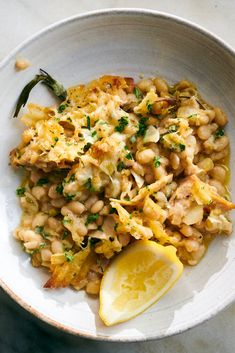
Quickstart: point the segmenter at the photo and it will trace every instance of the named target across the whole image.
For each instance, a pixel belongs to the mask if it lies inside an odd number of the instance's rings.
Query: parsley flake
[[[160,158],[160,156],[155,156],[154,159],[154,167],[156,168],[160,167],[161,163]]]
[[[90,117],[88,116],[86,116],[87,123],[87,127],[90,131],[91,128]]]
[[[25,187],[19,187],[21,188],[17,188],[16,192],[17,196],[22,197],[20,196],[24,196],[26,189]]]
[[[83,151],[86,152],[87,152],[92,145],[92,144],[88,142],[83,148]]]
[[[84,185],[87,190],[91,192],[94,192],[95,190],[92,183],[92,179],[90,178],[88,178],[88,179],[85,183]]]
[[[59,194],[63,194],[63,186],[64,185],[60,184],[56,187],[56,192]]]
[[[87,225],[94,222],[99,218],[99,214],[91,214],[87,216],[87,219],[85,225]]]
[[[132,152],[130,152],[126,154],[125,157],[126,159],[131,160],[133,159],[133,157],[131,153]]]
[[[123,161],[122,161],[118,163],[117,167],[117,171],[120,172],[124,169],[126,168],[126,166]]]
[[[72,262],[74,260],[74,256],[71,254],[67,252],[65,252],[64,255],[66,259],[68,262]]]
[[[144,117],[141,117],[139,121],[138,131],[137,132],[137,136],[142,136],[144,137],[146,133],[146,131],[148,127],[147,122],[148,118]]]
[[[120,117],[122,118],[118,120],[119,125],[115,127],[115,131],[119,132],[119,133],[123,132],[125,128],[128,124],[128,120],[127,117]]]
[[[224,136],[225,132],[224,129],[220,128],[218,128],[214,134],[214,136],[215,140],[223,136]]]
[[[67,105],[68,104],[61,104],[58,108],[58,112],[61,113],[66,109]]]
[[[42,186],[49,183],[49,180],[46,178],[40,178],[37,182],[36,186],[37,185],[38,186]]]
[[[143,98],[143,94],[138,87],[134,87],[133,94],[134,92],[135,97],[139,100],[141,100]]]

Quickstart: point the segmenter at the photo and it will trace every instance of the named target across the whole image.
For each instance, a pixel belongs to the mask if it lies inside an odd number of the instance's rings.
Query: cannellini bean
[[[144,79],[140,81],[139,81],[138,85],[137,85],[140,90],[144,92],[149,92],[151,88],[152,90],[153,86],[155,88],[153,85],[153,83],[151,79]]]
[[[15,69],[19,71],[21,70],[25,70],[27,68],[31,65],[30,61],[27,59],[22,58],[18,58],[17,60],[16,58],[15,65]]]
[[[212,179],[208,181],[210,182],[209,183],[210,185],[215,187],[216,188],[218,193],[222,196],[224,196],[226,193],[226,189],[219,180],[213,179]]]
[[[57,199],[61,198],[61,194],[59,194],[56,190],[56,189],[58,186],[59,185],[55,184],[53,185],[49,188],[48,195],[51,199]]]
[[[57,253],[63,253],[64,251],[63,245],[61,241],[57,240],[54,240],[51,244],[51,249],[54,254]]]
[[[57,199],[52,199],[51,201],[51,205],[57,208],[61,208],[62,207],[66,204],[66,200],[62,197]]]
[[[48,215],[42,212],[38,213],[34,218],[32,223],[32,227],[35,228],[38,226],[44,226],[48,218]]]
[[[229,148],[227,146],[225,149],[219,152],[215,152],[210,154],[210,158],[214,161],[218,161],[228,156],[229,152]]]
[[[103,216],[99,216],[97,220],[96,219],[96,223],[99,227],[100,226],[102,225],[104,220]]]
[[[197,129],[197,133],[198,137],[202,140],[208,140],[212,133],[211,126],[209,125],[203,125],[201,126]]]
[[[25,195],[22,197],[20,197],[20,202],[21,206],[25,211],[36,214],[37,213],[39,208],[38,203],[36,199],[33,195],[28,192],[25,192]]]
[[[191,226],[187,225],[183,225],[180,229],[180,231],[183,235],[187,237],[191,237],[193,234],[193,228]]]
[[[188,239],[184,241],[185,247],[188,252],[191,252],[198,251],[198,250],[200,246],[200,243],[199,245],[198,241],[192,239]]]
[[[127,234],[119,234],[118,236],[118,240],[123,247],[129,244],[130,240],[130,235],[126,233]]]
[[[42,172],[41,172],[38,170],[32,170],[30,176],[30,180],[34,183],[36,184],[40,178],[44,177],[43,176]]]
[[[132,167],[132,168],[136,174],[141,175],[139,176],[144,176],[145,173],[144,168],[141,166],[142,165],[136,162],[135,161]]]
[[[168,86],[167,84],[163,79],[159,78],[155,78],[153,81],[154,84],[156,88],[156,92],[160,94],[161,92],[166,93],[168,92]]]
[[[72,213],[72,212],[67,206],[63,206],[61,209],[61,214],[64,216],[66,216]]]
[[[87,227],[86,226],[83,222],[80,222],[79,226],[77,227],[76,231],[79,235],[79,236],[83,237],[83,236],[87,235],[88,231]]]
[[[30,227],[30,229],[33,222],[34,216],[35,215],[28,214],[26,213],[22,219],[21,225],[24,227]]]
[[[88,283],[86,287],[86,292],[89,294],[93,295],[97,295],[99,293],[100,287],[100,279],[97,279],[97,280],[89,282]]]
[[[196,223],[200,223],[202,221],[203,217],[203,206],[196,205],[198,206],[193,206],[188,209],[186,214],[183,218],[183,223],[185,223],[187,225],[191,225]]]
[[[38,248],[40,244],[38,241],[28,241],[30,242],[26,242],[25,241],[24,246],[27,250],[33,250]]]
[[[218,152],[222,151],[223,150],[228,146],[229,142],[229,140],[227,136],[223,136],[219,138],[214,142],[214,150]]]
[[[221,182],[222,183],[224,183],[226,181],[227,173],[226,169],[222,166],[216,165],[210,172],[210,174],[212,178],[217,180]]]
[[[44,187],[40,186],[34,186],[31,191],[33,196],[38,200],[40,200],[42,197],[46,195],[46,189]]]
[[[206,172],[207,172],[213,169],[214,165],[214,164],[211,158],[206,158],[202,160],[196,165],[201,169],[202,169]]]
[[[210,109],[206,110],[206,114],[207,114],[210,120],[211,123],[215,118],[215,111],[211,109],[209,110]]]
[[[145,175],[145,179],[148,184],[150,184],[154,182],[155,180],[154,174],[151,172],[150,173],[146,173]]]
[[[31,230],[27,229],[23,229],[18,232],[18,238],[23,241],[26,242],[37,241],[35,242],[41,243],[43,240],[42,236],[39,234]]]
[[[86,201],[84,205],[86,209],[90,209],[95,202],[99,200],[98,199],[97,195],[93,195],[89,197],[87,201]]]
[[[151,150],[153,149],[146,149],[140,152],[137,152],[136,157],[137,161],[141,164],[146,164],[152,161],[153,161],[154,157],[155,157],[155,153]]]
[[[57,232],[61,232],[64,229],[61,222],[55,218],[53,217],[49,217],[47,221],[48,226],[53,230]]]
[[[204,245],[202,244],[201,244],[198,249],[199,250],[191,252],[191,257],[188,261],[188,264],[192,266],[197,264],[200,260],[204,254],[206,249]]]
[[[91,212],[92,213],[99,213],[102,209],[104,205],[104,202],[102,200],[98,200],[100,201],[96,201],[92,206],[90,210]]]
[[[178,169],[178,168],[180,164],[180,160],[179,156],[175,153],[172,152],[170,155],[170,161],[171,165],[174,170]]]
[[[108,215],[110,210],[110,208],[107,204],[106,207],[105,205],[101,211],[100,210],[100,215]]]
[[[96,230],[98,227],[96,223],[91,223],[87,225],[87,229],[90,230]]]
[[[165,169],[161,164],[158,168],[154,168],[154,172],[153,170],[155,178],[156,179],[161,179],[163,177],[167,175],[167,173]]]
[[[78,201],[72,201],[67,204],[67,208],[68,208],[74,213],[78,215],[82,214],[85,210],[85,206],[81,203]]]
[[[50,261],[52,254],[52,252],[48,249],[42,249],[41,252],[41,256],[43,263],[44,261],[46,262]]]
[[[220,108],[216,107],[214,108],[215,114],[215,121],[218,125],[223,127],[224,126],[227,124],[228,120],[227,116],[225,114]]]

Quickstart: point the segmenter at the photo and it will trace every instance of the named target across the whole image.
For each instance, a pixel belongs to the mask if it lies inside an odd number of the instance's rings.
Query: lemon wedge
[[[176,249],[172,246],[163,246],[153,241],[145,240],[139,240],[129,246],[113,260],[105,272],[101,283],[100,296],[100,305],[99,314],[104,323],[109,326],[126,321],[136,316],[141,313],[158,300],[169,290],[182,274],[183,268],[182,264],[176,255]]]

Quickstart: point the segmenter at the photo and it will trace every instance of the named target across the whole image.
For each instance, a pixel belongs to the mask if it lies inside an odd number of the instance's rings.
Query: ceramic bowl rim
[[[208,38],[224,49],[227,53],[235,59],[235,50],[221,38],[199,25],[178,16],[154,10],[141,8],[106,8],[108,9],[97,10],[71,16],[56,22],[44,28],[25,40],[7,55],[0,63],[0,76],[6,65],[24,49],[28,47],[32,42],[65,25],[78,21],[110,15],[113,16],[119,16],[128,15],[132,16],[139,15],[154,17],[165,19],[190,28],[194,31]],[[50,325],[68,333],[82,337],[101,341],[128,342],[149,341],[149,340],[165,338],[171,336],[184,332],[210,319],[230,305],[235,299],[235,291],[228,297],[212,312],[206,313],[206,315],[202,316],[197,320],[192,321],[192,324],[184,326],[173,333],[157,335],[158,334],[145,337],[141,336],[131,337],[131,339],[124,337],[122,338],[91,334],[83,332],[78,329],[72,328],[48,317],[38,310],[35,309],[20,297],[0,278],[0,287],[17,303],[24,309],[39,319]]]

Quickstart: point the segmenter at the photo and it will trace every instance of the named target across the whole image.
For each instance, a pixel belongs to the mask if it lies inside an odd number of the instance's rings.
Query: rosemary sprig
[[[41,69],[40,68],[40,73],[39,75],[35,75],[34,79],[29,82],[23,89],[18,99],[15,110],[14,117],[17,117],[22,106],[24,107],[27,102],[30,93],[34,86],[41,81],[43,84],[50,88],[57,97],[63,101],[65,100],[67,96],[67,92],[61,83],[60,83],[54,79],[45,71]]]

